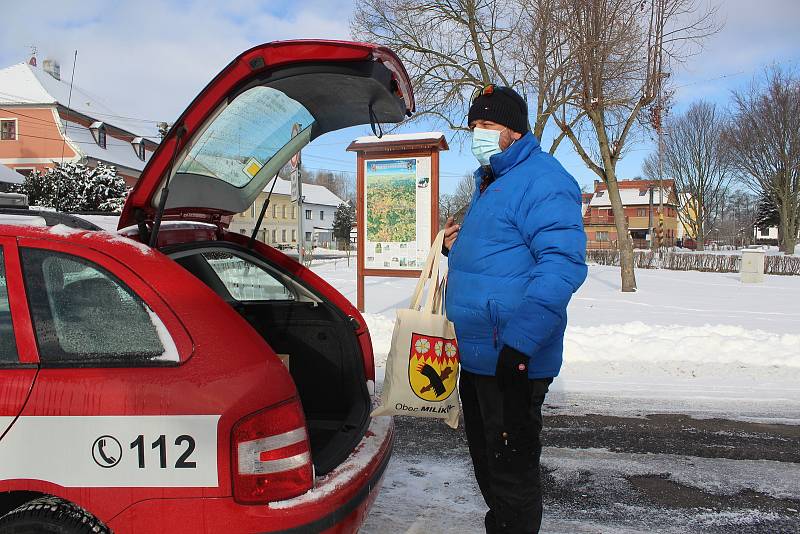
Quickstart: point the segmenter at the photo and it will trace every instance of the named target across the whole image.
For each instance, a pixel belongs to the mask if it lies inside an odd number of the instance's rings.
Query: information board
[[[406,158],[364,160],[364,205],[361,211],[364,215],[365,240],[364,247],[364,268],[371,269],[418,270],[424,262],[430,245],[432,189],[431,184],[431,157],[410,157]]]

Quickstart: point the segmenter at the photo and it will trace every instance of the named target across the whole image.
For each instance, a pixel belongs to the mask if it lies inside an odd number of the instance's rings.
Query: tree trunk
[[[782,219],[780,224],[781,230],[780,248],[785,254],[790,255],[795,253],[795,248],[797,244],[797,220],[791,220],[787,217]]]
[[[622,292],[634,292],[637,290],[634,269],[634,260],[633,245],[624,213],[624,209],[622,205],[614,169],[612,167],[606,169],[606,183],[608,187],[617,234],[618,247],[620,254],[620,265]]]

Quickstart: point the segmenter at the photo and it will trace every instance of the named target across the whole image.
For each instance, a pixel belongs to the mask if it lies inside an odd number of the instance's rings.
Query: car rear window
[[[223,251],[203,252],[202,255],[215,272],[232,297],[238,301],[278,301],[295,300],[295,295],[277,278],[259,266],[239,256]]]
[[[170,359],[158,331],[167,332],[161,322],[139,297],[117,278],[101,267],[82,258],[49,250],[22,248],[21,255],[30,308],[39,347],[40,359],[43,364],[88,366],[125,365]]]
[[[0,246],[0,364],[16,363],[18,358],[13,327],[10,310],[7,287],[7,281],[4,261],[3,248]]]
[[[282,92],[272,88],[259,86],[248,90],[239,95],[218,114],[194,144],[176,172],[195,174],[218,179],[239,188],[248,184],[258,171],[283,147],[292,139],[294,125],[299,123],[303,130],[312,126],[314,118],[305,107]]]

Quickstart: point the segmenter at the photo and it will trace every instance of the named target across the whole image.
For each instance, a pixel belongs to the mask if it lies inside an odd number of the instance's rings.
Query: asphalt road
[[[696,419],[682,414],[660,414],[634,418],[593,415],[546,415],[542,456],[545,517],[542,532],[638,532],[771,533],[800,533],[800,427],[715,419]],[[453,431],[437,420],[395,418],[397,434],[394,458],[387,472],[383,490],[363,531],[372,534],[403,532],[482,532],[481,518],[485,508],[473,480],[463,429]]]

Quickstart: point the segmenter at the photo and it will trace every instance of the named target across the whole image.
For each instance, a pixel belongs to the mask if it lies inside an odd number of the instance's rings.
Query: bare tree
[[[444,122],[453,130],[467,130],[465,120],[471,97],[475,90],[491,83],[499,83],[510,86],[515,84],[517,71],[508,50],[516,45],[514,41],[520,16],[509,8],[509,1],[479,0],[362,0],[356,7],[350,28],[355,38],[387,45],[401,57],[412,79],[418,108],[417,117],[432,116]]]
[[[467,131],[466,119],[472,96],[477,90],[491,83],[513,87],[529,101],[533,119],[531,130],[541,140],[546,125],[552,115],[571,93],[573,84],[563,27],[563,0],[362,0],[356,7],[351,29],[354,37],[387,45],[400,55],[411,76],[417,99],[418,111],[415,117],[435,117],[457,133]],[[550,145],[550,153],[554,152],[564,136],[560,134]]]
[[[779,238],[781,249],[788,254],[794,254],[798,235],[798,226],[800,222],[800,81],[797,76],[778,67],[772,67],[765,72],[762,82],[754,81],[746,92],[734,92],[734,120],[726,135],[732,160],[742,175],[743,181],[754,193],[771,201],[777,209],[779,218]]]
[[[644,126],[643,113],[651,105],[656,105],[656,123],[660,125],[661,100],[657,101],[669,67],[677,64],[691,52],[690,47],[718,29],[713,20],[716,9],[699,12],[698,0],[566,0],[566,39],[576,71],[576,90],[554,118],[587,166],[607,184],[614,215],[620,253],[622,292],[636,291],[633,246],[620,197],[615,166],[623,156],[637,126]]]
[[[723,146],[722,133],[726,126],[726,119],[713,104],[701,101],[693,104],[684,114],[667,121],[663,144],[662,162],[664,175],[674,180],[679,207],[678,216],[697,244],[698,250],[703,250],[703,244],[711,229],[710,223],[726,195],[732,176],[730,160]],[[658,154],[652,154],[644,161],[643,170],[648,179],[659,179]]]
[[[475,188],[475,177],[470,173],[466,173],[460,180],[453,193],[453,200],[456,212],[469,205],[474,194]]]
[[[445,223],[449,217],[454,216],[457,210],[453,201],[453,195],[445,193],[439,196],[439,224],[440,228],[444,228]]]

